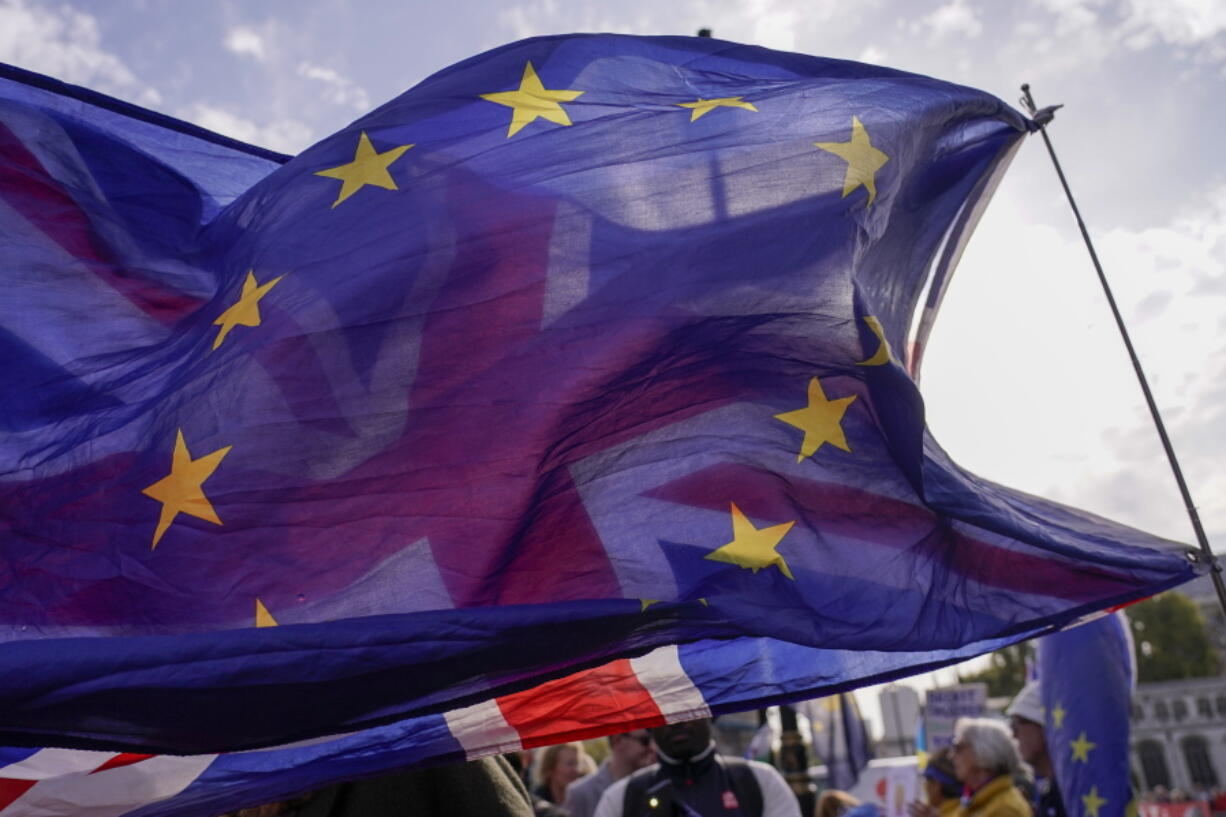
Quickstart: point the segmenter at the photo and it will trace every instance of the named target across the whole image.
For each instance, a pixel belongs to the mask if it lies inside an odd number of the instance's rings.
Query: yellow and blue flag
[[[248,800],[356,774],[828,694],[959,660],[1186,581],[1196,573],[1179,545],[977,479],[952,463],[926,431],[914,365],[956,258],[1030,123],[991,95],[913,74],[706,39],[591,35],[536,38],[496,49],[444,70],[295,157],[279,156],[18,68],[0,69],[0,356],[0,524],[0,743],[120,753],[89,767],[99,781],[167,753],[218,753]],[[573,696],[563,678],[608,671],[627,681],[633,698]],[[544,712],[510,703],[524,695],[557,703]],[[348,742],[265,749],[342,733]],[[27,782],[45,766],[19,757],[13,763]]]
[[[871,742],[854,696],[849,693],[840,693],[807,704],[805,711],[810,720],[813,750],[819,755],[827,770],[826,785],[830,789],[849,790],[858,782],[861,772],[873,757]]]
[[[1045,716],[1044,733],[1055,777],[1067,814],[1088,817],[1123,817],[1135,813],[1129,757],[1132,692],[1135,684],[1135,655],[1128,625],[1122,611],[1040,639],[1038,650],[1038,674]]]

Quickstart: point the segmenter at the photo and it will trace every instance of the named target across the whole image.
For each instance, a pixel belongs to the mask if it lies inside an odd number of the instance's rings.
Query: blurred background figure
[[[930,756],[922,774],[922,790],[925,802],[916,802],[909,804],[908,811],[911,817],[952,817],[959,809],[963,785],[957,778],[950,748],[942,748]]]
[[[229,817],[434,817],[533,817],[529,794],[513,766],[504,757],[489,757],[465,763],[399,772],[332,785],[296,799],[232,813]]]
[[[1017,743],[1021,759],[1032,767],[1035,777],[1035,796],[1032,803],[1037,817],[1067,817],[1059,788],[1056,781],[1043,726],[1045,718],[1039,681],[1030,681],[1021,691],[1006,710],[1010,720],[1011,731]]]
[[[594,769],[594,763],[586,753],[581,743],[572,742],[549,746],[542,752],[533,794],[538,798],[559,806],[564,802],[568,785]]]
[[[599,800],[594,817],[642,817],[647,814],[668,817],[702,815],[735,815],[739,817],[801,817],[797,799],[780,773],[768,764],[718,755],[712,736],[712,719],[704,718],[655,727],[650,732],[659,761],[609,786]]]
[[[515,773],[520,782],[524,785],[533,817],[568,817],[563,810],[549,801],[538,796],[535,792],[536,788],[533,778],[533,762],[535,749],[515,751],[502,756]]]
[[[882,813],[876,804],[862,802],[848,792],[836,789],[828,789],[822,793],[817,802],[814,812],[815,817],[878,817]]]
[[[836,789],[828,789],[820,794],[813,817],[842,817],[860,805],[860,801],[855,797],[844,791]]]
[[[952,759],[956,778],[966,788],[960,813],[972,817],[1031,817],[1032,811],[1026,799],[1014,784],[1014,778],[1020,771],[1021,763],[1017,748],[1006,727],[995,721],[984,718],[962,718],[955,725],[955,738],[952,749]]]
[[[595,772],[570,784],[566,791],[564,807],[571,817],[592,817],[602,794],[610,785],[634,772],[651,764],[656,760],[650,733],[645,729],[609,736],[610,754]]]

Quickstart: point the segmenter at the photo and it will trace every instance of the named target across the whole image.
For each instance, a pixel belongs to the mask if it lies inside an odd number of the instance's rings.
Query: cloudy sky
[[[758,0],[622,0],[600,3],[553,0],[452,0],[442,3],[312,0],[195,3],[146,0],[71,3],[0,0],[0,60],[93,88],[266,147],[295,153],[452,62],[525,36],[581,31],[688,35],[707,25],[717,37],[813,54],[879,63],[978,87],[1014,102],[1021,82],[1030,82],[1040,104],[1065,103],[1051,131],[1163,411],[1211,541],[1226,551],[1226,236],[1226,164],[1219,155],[1226,126],[1226,4],[1218,0]],[[987,478],[1093,511],[1171,538],[1193,541],[1189,523],[1113,322],[1042,144],[1036,137],[1021,150],[963,259],[925,358],[923,386],[933,433],[960,463]]]

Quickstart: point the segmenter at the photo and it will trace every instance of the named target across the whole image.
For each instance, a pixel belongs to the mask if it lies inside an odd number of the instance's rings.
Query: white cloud
[[[925,359],[924,386],[932,432],[958,462],[982,476],[1183,541],[1192,536],[1161,447],[1108,308],[1076,232],[1031,221],[1011,190],[1009,178],[970,246],[948,296]],[[1226,185],[1190,202],[1185,211],[1164,225],[1138,230],[1114,229],[1096,236],[1096,245],[1209,530],[1226,531],[1226,474],[1220,467],[1226,448],[1226,344],[1222,340],[1221,314],[1226,313]],[[1002,428],[1001,417],[1019,418]]]
[[[97,21],[93,16],[67,5],[52,9],[45,6],[28,5],[24,0],[0,0],[0,60],[148,105],[157,104],[161,99],[156,90],[140,81],[120,58],[102,47]]]
[[[744,3],[734,4],[713,0],[687,0],[666,4],[645,0],[629,0],[616,4],[563,3],[558,0],[524,0],[500,5],[497,18],[500,28],[514,38],[579,31],[644,34],[692,35],[701,27],[712,28],[714,37],[785,50],[805,50],[805,40],[818,36],[825,42],[837,41],[864,21],[877,19],[884,0],[862,0],[850,6],[837,0],[748,0]]]
[[[1168,44],[1185,46],[1202,44],[1226,32],[1226,4],[1218,0],[1130,0],[1125,16],[1124,29],[1137,32],[1143,36],[1137,43],[1147,45],[1154,37]]]
[[[333,69],[302,62],[296,68],[298,75],[324,84],[326,98],[333,103],[352,107],[364,112],[370,108],[369,98],[366,91]]]
[[[299,152],[310,144],[313,136],[310,128],[302,122],[290,119],[284,119],[261,125],[239,116],[227,110],[203,103],[197,103],[179,111],[175,115],[206,128],[248,143],[278,151],[293,154]]]
[[[1226,185],[1211,192],[1204,201],[1175,218],[1169,225],[1137,231],[1110,231],[1102,242],[1103,262],[1118,271],[1116,287],[1120,303],[1141,306],[1152,291],[1170,293],[1170,304],[1160,316],[1134,323],[1131,329],[1143,363],[1151,372],[1152,387],[1206,524],[1226,531],[1226,477],[1219,465],[1226,453],[1226,344],[1221,340],[1220,316],[1226,312]],[[1173,479],[1164,464],[1149,473],[1135,460],[1132,433],[1154,433],[1145,414],[1136,427],[1112,428],[1109,440],[1120,462],[1139,471],[1141,484],[1171,484]],[[1175,532],[1188,539],[1187,522],[1174,514]],[[1164,522],[1155,511],[1148,522],[1155,527]]]
[[[753,23],[753,35],[750,41],[756,44],[771,48],[788,51],[796,51],[796,21],[795,14],[789,3],[772,0],[752,0],[745,9]]]
[[[888,59],[886,52],[875,46],[869,45],[857,56],[857,61],[867,63],[881,65],[886,63]]]
[[[1046,19],[1031,47],[1032,52],[1044,56],[1044,62],[1059,60],[1063,71],[1078,64],[1092,65],[1123,50],[1139,51],[1165,45],[1183,51],[1176,58],[1189,60],[1196,64],[1226,62],[1226,4],[1218,0],[1123,0],[1110,4],[1105,0],[1030,0],[1031,8],[1043,13]]]
[[[1048,12],[1056,18],[1055,35],[1066,36],[1097,27],[1100,23],[1099,12],[1106,0],[1032,0],[1033,4]]]
[[[983,28],[974,9],[969,6],[966,0],[953,0],[938,8],[920,22],[921,26],[930,30],[937,39],[953,35],[960,35],[970,38],[975,38],[982,32]]]
[[[260,61],[267,60],[267,53],[263,39],[260,34],[249,28],[240,26],[227,30],[223,43],[226,49],[237,54],[250,56]]]

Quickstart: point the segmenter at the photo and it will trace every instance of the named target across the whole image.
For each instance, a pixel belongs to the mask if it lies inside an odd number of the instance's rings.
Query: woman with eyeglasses
[[[958,817],[1032,817],[1031,807],[1012,780],[1020,768],[1020,755],[1006,726],[993,720],[964,718],[955,723],[955,738],[951,755],[955,776],[964,787]]]

